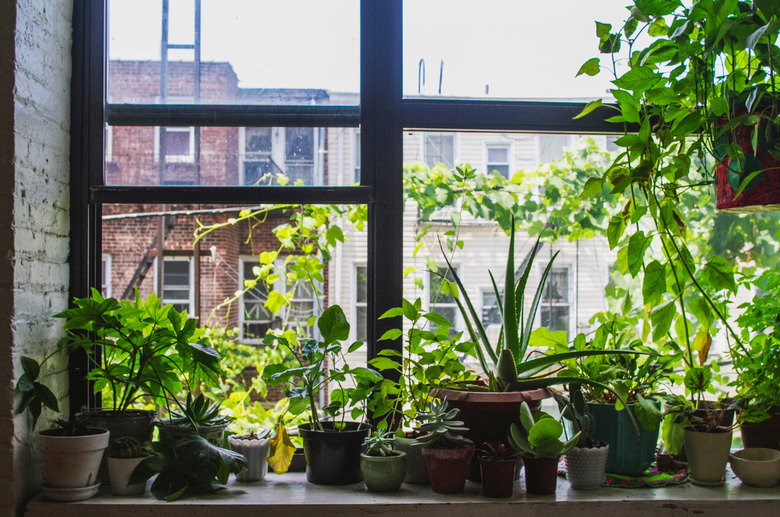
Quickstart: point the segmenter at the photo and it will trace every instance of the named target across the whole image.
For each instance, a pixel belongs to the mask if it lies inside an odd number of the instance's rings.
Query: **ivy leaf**
[[[591,58],[582,65],[577,73],[575,77],[580,75],[585,74],[589,76],[594,76],[598,74],[600,70],[600,62],[599,58]]]

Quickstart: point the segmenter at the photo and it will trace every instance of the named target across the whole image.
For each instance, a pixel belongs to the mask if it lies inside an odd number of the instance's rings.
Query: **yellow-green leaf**
[[[267,459],[269,466],[273,469],[275,473],[280,474],[287,472],[293,457],[296,448],[293,444],[289,436],[285,427],[280,423],[278,426],[276,435],[269,440],[269,455]]]

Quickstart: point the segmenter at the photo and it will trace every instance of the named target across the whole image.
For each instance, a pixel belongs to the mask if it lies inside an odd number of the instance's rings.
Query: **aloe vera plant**
[[[481,320],[460,278],[450,262],[445,256],[449,271],[458,287],[460,295],[455,300],[464,320],[467,332],[475,345],[474,349],[481,366],[488,378],[488,391],[520,391],[572,383],[587,384],[612,391],[610,387],[597,381],[573,376],[556,376],[550,368],[565,361],[591,355],[620,354],[654,354],[633,350],[583,350],[548,354],[540,357],[533,357],[528,353],[529,343],[546,281],[558,253],[556,252],[546,265],[526,315],[524,311],[526,291],[535,258],[541,246],[538,239],[526,260],[526,265],[520,277],[515,282],[515,234],[511,231],[503,293],[499,289],[491,271],[490,275],[502,321],[501,332],[496,344],[491,344]],[[512,229],[516,227],[512,219]],[[622,397],[616,394],[621,401]]]

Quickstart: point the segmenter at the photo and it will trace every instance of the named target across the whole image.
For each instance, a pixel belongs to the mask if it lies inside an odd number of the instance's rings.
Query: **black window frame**
[[[101,286],[101,205],[112,203],[218,203],[327,203],[366,204],[368,208],[368,280],[367,335],[368,357],[374,357],[381,348],[401,349],[401,341],[376,341],[379,336],[401,324],[400,318],[378,320],[378,316],[402,302],[403,241],[402,140],[404,130],[457,131],[503,131],[596,134],[617,132],[615,127],[604,120],[611,113],[605,107],[575,121],[584,103],[466,100],[435,98],[403,98],[402,65],[403,0],[361,0],[360,5],[360,106],[127,105],[107,104],[105,39],[107,30],[107,0],[74,1],[73,24],[73,61],[71,118],[71,297],[88,295],[91,286]],[[282,187],[106,186],[103,180],[104,124],[121,126],[360,127],[361,169],[360,186],[342,187]],[[71,407],[94,406],[97,402],[84,379],[88,365],[84,357],[74,356],[71,361]]]

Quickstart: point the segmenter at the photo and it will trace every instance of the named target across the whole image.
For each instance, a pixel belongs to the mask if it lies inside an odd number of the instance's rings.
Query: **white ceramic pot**
[[[97,478],[103,452],[108,447],[109,439],[109,431],[99,428],[89,428],[96,433],[84,436],[64,436],[58,433],[58,429],[42,431],[38,433],[38,447],[40,452],[42,469],[46,487],[56,489],[45,492],[46,497],[57,500],[59,489],[74,489],[95,488],[99,485]],[[93,490],[78,491],[87,498],[94,495]],[[69,500],[74,500],[71,495],[63,495]]]
[[[774,449],[762,448],[747,448],[730,454],[730,461],[731,469],[744,484],[762,488],[768,488],[776,486],[780,480],[780,451]]]
[[[129,484],[130,476],[138,464],[145,459],[144,457],[136,458],[119,458],[107,457],[111,489],[112,494],[117,495],[135,495],[144,493],[145,489],[146,483]]]
[[[241,436],[231,435],[228,440],[231,449],[236,452],[243,455],[247,460],[247,470],[236,474],[236,478],[240,481],[245,482],[253,482],[263,480],[268,470],[268,465],[266,459],[269,452],[269,439],[249,439]]]
[[[572,488],[580,490],[591,490],[599,488],[605,477],[605,470],[609,449],[609,445],[604,445],[600,447],[584,448],[575,447],[565,455],[566,467],[566,476]]]
[[[701,432],[688,429],[684,429],[684,445],[689,467],[689,478],[692,484],[707,486],[721,486],[725,480],[725,468],[729,460],[730,447],[732,436],[731,429],[727,432]]]

